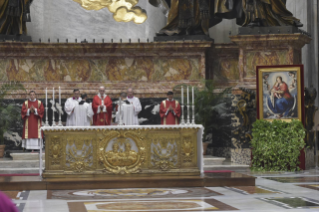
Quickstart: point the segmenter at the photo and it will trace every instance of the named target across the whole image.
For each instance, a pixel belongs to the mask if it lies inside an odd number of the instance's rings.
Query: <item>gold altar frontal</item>
[[[203,129],[202,125],[166,126],[159,125],[155,126],[116,126],[94,127],[42,127],[45,138],[45,169],[43,173],[43,178],[62,177],[73,177],[130,176],[173,175],[195,175],[199,176],[202,165],[202,137]]]

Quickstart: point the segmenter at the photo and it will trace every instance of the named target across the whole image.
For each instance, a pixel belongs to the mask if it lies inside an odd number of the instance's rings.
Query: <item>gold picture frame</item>
[[[293,119],[297,119],[304,123],[304,84],[303,65],[283,65],[281,66],[257,66],[257,74],[256,72],[257,80],[257,118],[266,120],[271,121],[277,119],[289,122]]]

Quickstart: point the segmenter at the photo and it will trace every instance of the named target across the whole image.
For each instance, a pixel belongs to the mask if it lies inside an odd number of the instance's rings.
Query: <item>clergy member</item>
[[[73,93],[73,97],[68,98],[66,102],[65,103],[64,109],[67,114],[66,126],[76,126],[76,116],[74,112],[75,107],[76,107],[81,100],[82,100],[80,96],[80,90],[78,89],[74,89]]]
[[[178,101],[173,99],[173,92],[171,91],[170,90],[167,94],[167,99],[163,101],[162,102],[160,106],[160,110],[161,124],[164,125],[175,125],[179,124],[179,120],[181,113],[181,109],[180,105]]]
[[[133,121],[132,125],[139,125],[138,116],[139,113],[141,112],[142,108],[139,98],[135,97],[134,94],[132,87],[131,89],[130,87],[127,91],[128,97],[127,95],[127,99],[133,106]]]
[[[120,97],[121,98],[121,102],[119,101],[117,108],[116,117],[116,121],[119,125],[120,121],[121,118],[122,120],[122,124],[125,125],[133,125],[134,111],[133,104],[130,103],[127,99],[126,93],[122,93]]]
[[[42,124],[42,119],[44,115],[44,107],[41,101],[36,99],[36,95],[35,91],[30,91],[29,96],[30,94],[30,98],[24,102],[22,107],[21,114],[23,121],[22,145],[22,147],[28,149],[32,149],[32,153],[34,149],[40,149],[42,140],[42,136],[40,128],[41,128]]]
[[[111,125],[112,113],[112,102],[111,98],[107,95],[105,93],[105,87],[103,86],[102,85],[99,89],[99,94],[94,97],[93,99],[92,108],[94,113],[93,120],[93,125],[97,126],[110,125]]]
[[[87,93],[86,95],[85,93],[81,95],[82,100],[79,103],[75,108],[74,110],[75,120],[75,126],[90,126],[91,124],[92,119],[93,115],[92,105],[86,101],[87,97]]]

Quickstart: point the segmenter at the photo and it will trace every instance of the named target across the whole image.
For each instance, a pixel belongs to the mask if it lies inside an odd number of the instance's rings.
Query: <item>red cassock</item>
[[[93,125],[98,126],[110,125],[111,124],[112,114],[112,101],[109,96],[105,95],[104,98],[104,100],[102,100],[101,99],[99,95],[97,95],[93,98],[92,107],[94,113],[93,120]],[[101,104],[102,106],[102,101],[103,101],[104,104],[103,104],[106,108],[106,112],[103,112],[101,109],[99,113],[98,112],[98,106],[99,108]]]
[[[22,107],[21,114],[23,121],[23,130],[22,139],[41,138],[42,138],[41,131],[40,129],[42,125],[42,119],[44,115],[44,107],[41,101],[37,100],[33,102],[29,100],[28,100],[24,102]],[[27,112],[31,107],[32,105],[36,110],[37,108],[37,114],[39,115],[35,115],[35,113],[31,113],[31,109],[29,115],[30,116],[27,116]]]
[[[181,113],[181,108],[179,102],[175,100],[171,101],[167,100],[162,101],[162,102],[160,106],[160,110],[161,124],[164,125],[175,125],[179,124],[179,120]],[[174,111],[174,112],[171,111],[167,112],[171,105]]]

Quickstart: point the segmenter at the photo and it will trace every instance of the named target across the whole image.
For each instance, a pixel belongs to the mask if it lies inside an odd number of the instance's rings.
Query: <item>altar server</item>
[[[21,114],[23,121],[22,145],[22,147],[28,149],[32,149],[32,153],[34,149],[40,149],[42,140],[42,136],[40,128],[41,128],[42,124],[42,119],[44,115],[44,107],[41,101],[36,99],[36,95],[35,91],[30,91],[29,95],[30,97],[29,99],[24,102],[22,107]]]
[[[73,93],[73,97],[68,98],[66,102],[65,103],[64,109],[67,114],[66,126],[76,126],[76,116],[74,112],[75,107],[77,106],[82,99],[80,96],[80,90],[78,89],[74,89]]]
[[[175,125],[179,124],[179,120],[181,113],[181,109],[180,105],[178,101],[173,99],[173,92],[171,91],[170,90],[167,94],[167,99],[163,101],[162,102],[160,106],[160,110],[161,124],[164,125]]]
[[[139,113],[141,112],[142,108],[139,98],[135,97],[134,94],[132,87],[131,89],[130,87],[127,91],[128,96],[127,97],[128,102],[133,105],[133,118],[132,116],[133,121],[132,125],[139,125],[138,116]]]
[[[76,126],[90,126],[91,124],[92,118],[94,114],[92,109],[92,105],[91,104],[86,102],[87,96],[85,93],[81,95],[82,100],[79,103],[75,108],[74,110],[75,120],[76,118],[75,125]]]
[[[111,98],[107,95],[105,94],[105,90],[104,86],[101,86],[99,89],[99,94],[94,97],[93,99],[92,108],[94,113],[93,120],[93,125],[97,126],[110,125],[111,125],[112,113],[112,102]]]
[[[122,124],[125,125],[133,125],[134,111],[133,104],[130,103],[127,99],[126,93],[122,93],[120,99],[121,97],[121,102],[119,101],[118,103],[116,115],[116,121],[119,125],[120,121],[120,119],[122,120]]]

